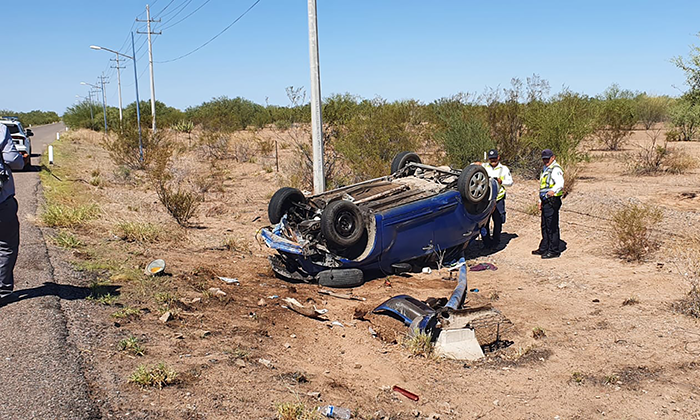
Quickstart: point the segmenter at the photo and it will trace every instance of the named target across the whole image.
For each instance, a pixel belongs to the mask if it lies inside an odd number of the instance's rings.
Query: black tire
[[[486,207],[490,198],[490,194],[491,182],[485,169],[481,166],[472,164],[466,167],[459,176],[457,186],[465,204],[470,213],[479,213]]]
[[[268,206],[268,216],[271,223],[275,224],[279,223],[283,215],[287,213],[295,204],[301,204],[306,202],[306,198],[300,190],[290,187],[283,187],[273,194]]]
[[[407,151],[405,152],[401,152],[396,155],[392,161],[391,166],[391,174],[393,174],[404,168],[408,163],[422,163],[420,157],[416,153]]]
[[[351,248],[361,240],[365,231],[365,224],[359,208],[354,203],[344,200],[338,200],[329,203],[323,211],[321,217],[321,231],[326,240],[328,246],[333,249],[344,249]]]
[[[326,287],[343,287],[341,288],[356,287],[362,285],[364,281],[364,278],[362,270],[355,268],[349,269],[332,269],[321,272],[317,276],[319,285]]]

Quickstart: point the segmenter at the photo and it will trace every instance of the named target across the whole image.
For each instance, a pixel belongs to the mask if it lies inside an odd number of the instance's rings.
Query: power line
[[[164,14],[157,16],[162,19],[175,13],[170,19],[182,12],[192,1],[193,0],[185,0],[177,6],[173,8],[168,12]]]
[[[188,18],[198,11],[208,3],[212,0],[206,0],[203,4],[198,7],[193,11],[181,19],[176,22],[169,25],[161,29],[164,30],[168,29],[180,23]],[[170,22],[168,21],[169,22],[164,22],[164,24]]]
[[[161,15],[164,11],[168,9],[168,7],[176,0],[172,0],[159,12],[160,13],[152,18],[155,19]],[[152,4],[151,7],[153,6]]]
[[[262,0],[256,0],[248,9],[237,18],[233,22],[212,38],[200,46],[193,50],[188,53],[173,59],[163,61],[159,61],[156,63],[166,63],[176,61],[190,55],[204,47],[224,33],[242,18]]]

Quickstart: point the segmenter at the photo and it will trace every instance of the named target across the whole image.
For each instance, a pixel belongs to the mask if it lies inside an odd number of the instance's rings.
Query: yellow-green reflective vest
[[[562,168],[558,163],[554,162],[554,163],[545,169],[543,171],[540,178],[540,195],[542,195],[549,191],[554,187],[555,183],[552,179],[552,173],[554,168]],[[560,191],[554,194],[554,196],[562,196],[564,190],[560,190]]]
[[[506,194],[506,189],[501,183],[500,186],[497,196],[497,201],[502,199],[504,198]],[[498,170],[498,175],[496,178],[503,180],[503,174],[502,176],[503,167],[501,163],[500,162],[497,166]],[[495,171],[496,169],[492,167],[491,167],[489,163],[483,163],[482,166],[486,169]]]

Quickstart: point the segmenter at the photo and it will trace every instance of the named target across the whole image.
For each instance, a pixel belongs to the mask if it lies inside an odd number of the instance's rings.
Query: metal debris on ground
[[[305,316],[316,319],[321,320],[329,320],[324,316],[327,312],[327,309],[322,309],[320,310],[315,307],[306,307],[293,298],[283,298],[284,301],[290,305],[286,306],[283,306],[293,311]]]
[[[366,298],[357,296],[350,294],[344,294],[338,293],[323,289],[319,290],[318,291],[319,294],[327,295],[338,298],[350,300],[365,301],[366,301]]]
[[[344,326],[341,322],[337,321],[335,321],[331,322],[331,325],[334,326],[344,327]]]
[[[393,391],[397,392],[414,401],[418,401],[419,400],[419,396],[396,385],[395,384],[392,388]]]

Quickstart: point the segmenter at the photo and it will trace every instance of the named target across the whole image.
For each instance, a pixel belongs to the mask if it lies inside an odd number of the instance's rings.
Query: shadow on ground
[[[46,296],[55,296],[63,300],[79,300],[84,299],[95,293],[88,287],[83,287],[68,285],[64,285],[51,282],[45,282],[42,286],[26,289],[15,290],[12,295],[0,300],[0,307],[24,300]],[[100,287],[99,294],[102,295],[109,293],[113,295],[118,295],[119,286],[104,285]]]

